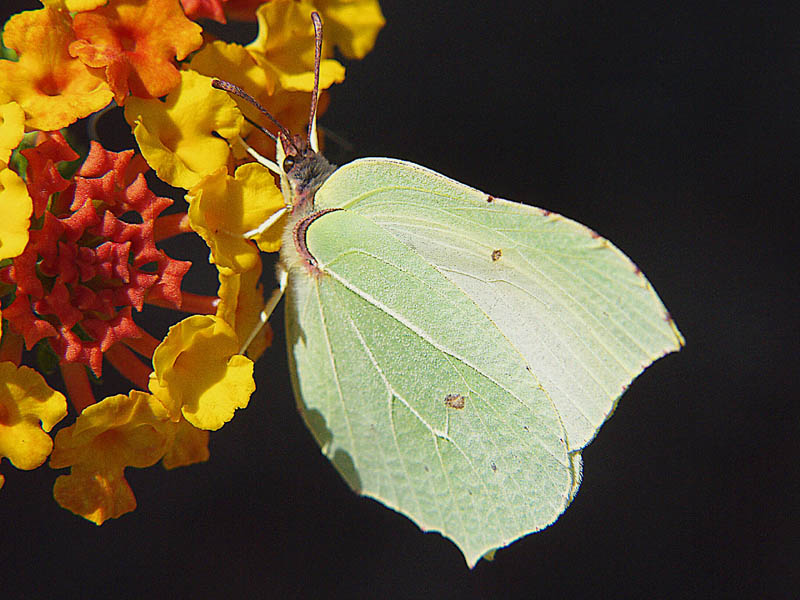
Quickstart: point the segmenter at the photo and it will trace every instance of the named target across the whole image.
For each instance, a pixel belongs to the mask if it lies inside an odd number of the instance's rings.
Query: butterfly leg
[[[258,237],[278,221],[287,211],[287,207],[284,206],[271,215],[270,217],[257,227],[242,234],[242,236],[249,239]]]
[[[258,322],[240,348],[239,354],[244,354],[252,342],[266,324],[268,320],[281,298],[285,290],[288,279],[288,272],[279,265],[278,279],[279,283],[279,287],[274,290],[265,305],[260,314]]]
[[[237,137],[236,140],[244,149],[248,154],[254,158],[257,162],[277,175],[282,175],[283,172],[275,162],[263,156],[254,149],[240,137]]]

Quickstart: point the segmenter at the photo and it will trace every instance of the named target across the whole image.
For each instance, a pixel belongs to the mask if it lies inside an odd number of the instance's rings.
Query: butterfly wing
[[[566,430],[569,451],[574,452],[583,448],[613,411],[618,400],[631,381],[656,359],[680,348],[684,341],[657,295],[643,274],[621,251],[589,229],[562,216],[528,206],[494,198],[420,166],[402,161],[381,158],[358,160],[339,169],[317,193],[316,207],[341,206],[368,219],[415,253],[471,299],[517,349],[555,405]]]
[[[524,358],[476,303],[426,260],[373,221],[351,210],[329,212],[315,220],[306,231],[306,244],[324,274],[314,277],[301,268],[292,271],[287,292],[287,337],[294,387],[301,412],[324,452],[355,490],[378,500],[413,519],[423,530],[439,531],[458,545],[471,567],[485,553],[550,524],[564,511],[578,485],[580,463],[568,454],[563,427],[555,407],[528,368]]]

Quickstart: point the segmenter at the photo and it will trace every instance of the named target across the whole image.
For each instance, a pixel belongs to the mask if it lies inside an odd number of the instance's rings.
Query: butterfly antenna
[[[243,118],[250,124],[273,140],[275,142],[277,142],[277,137],[271,132],[262,126],[254,120],[243,114]]]
[[[243,99],[251,104],[277,126],[280,131],[293,146],[291,133],[268,111],[257,101],[238,86],[226,81],[215,78],[212,82],[212,87],[222,90],[235,95]],[[245,117],[251,123],[252,123],[273,140],[277,142],[277,137],[273,134]]]
[[[323,37],[322,26],[322,22],[319,14],[315,11],[310,14],[315,32],[314,82],[312,93],[309,117],[307,128],[307,142],[310,148],[313,125],[316,116],[319,93],[319,89],[320,69]]]

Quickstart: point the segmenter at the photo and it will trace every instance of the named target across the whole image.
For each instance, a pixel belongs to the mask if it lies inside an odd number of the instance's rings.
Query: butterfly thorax
[[[316,262],[307,249],[305,242],[305,232],[308,226],[318,215],[315,213],[314,200],[315,193],[336,169],[322,154],[313,150],[305,139],[295,134],[291,140],[281,135],[280,140],[285,155],[282,166],[289,189],[289,196],[291,203],[291,212],[285,231],[281,251],[281,259],[284,266],[288,271],[298,268],[303,268],[313,275],[319,275]]]

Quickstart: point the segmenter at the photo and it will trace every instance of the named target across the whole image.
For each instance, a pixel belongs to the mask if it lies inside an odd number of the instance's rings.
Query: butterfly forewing
[[[361,159],[338,169],[317,193],[317,208],[343,207],[366,218],[457,287],[492,321],[521,355],[554,403],[565,427],[570,451],[577,451],[587,444],[614,408],[619,397],[635,377],[654,360],[680,347],[682,339],[650,284],[630,260],[606,240],[576,222],[543,210],[494,198],[415,164],[389,159]]]

